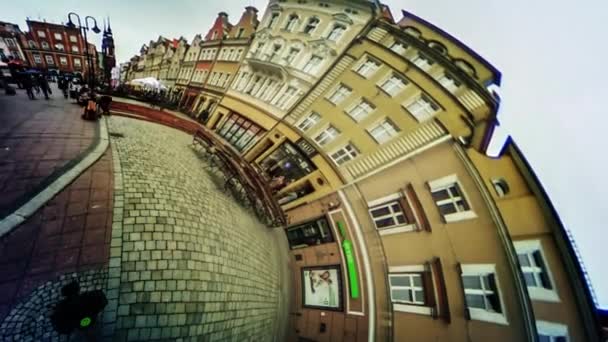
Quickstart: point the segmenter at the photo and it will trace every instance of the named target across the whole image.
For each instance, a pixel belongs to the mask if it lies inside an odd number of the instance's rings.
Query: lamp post
[[[79,31],[81,29],[84,35],[85,47],[85,54],[88,66],[88,72],[87,70],[88,77],[87,81],[91,90],[93,90],[95,85],[95,66],[89,53],[89,48],[88,43],[87,32],[90,28],[88,23],[90,18],[92,20],[94,25],[91,29],[96,34],[102,31],[98,28],[96,20],[91,16],[85,16],[85,26],[83,26],[79,15],[74,12],[70,12],[68,15],[69,20],[66,26],[71,28],[75,28],[76,26],[72,20],[72,16],[75,16],[77,19]]]

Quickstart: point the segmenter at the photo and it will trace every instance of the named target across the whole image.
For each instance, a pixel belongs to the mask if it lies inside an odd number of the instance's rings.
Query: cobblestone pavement
[[[91,272],[101,274],[97,277],[106,277],[109,258],[112,220],[113,198],[112,155],[109,148],[100,159],[25,222],[0,239],[0,341],[21,341],[25,340],[42,341],[56,337],[47,321],[40,319],[40,314],[46,312],[48,304],[54,304],[59,295],[57,288],[65,279]]]
[[[107,337],[116,341],[129,340],[282,341],[280,336],[288,312],[283,280],[288,271],[286,257],[287,243],[282,231],[269,229],[261,224],[253,213],[239,206],[231,197],[220,190],[219,181],[203,169],[204,163],[190,147],[191,137],[174,129],[146,122],[112,116],[109,121],[114,159],[115,179],[114,211],[109,269],[108,292],[109,305],[105,317]]]
[[[82,109],[70,100],[65,100],[58,89],[54,88],[53,94],[48,101],[40,97],[33,101],[28,100],[24,90],[17,90],[17,96],[7,96],[2,92],[0,96],[0,191],[0,218],[4,217],[12,212],[44,187],[46,183],[60,173],[60,169],[84,153],[94,143],[97,123],[81,120],[80,116]]]

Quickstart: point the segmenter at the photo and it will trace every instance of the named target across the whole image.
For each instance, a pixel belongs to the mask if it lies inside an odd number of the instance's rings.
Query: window
[[[316,137],[313,139],[321,146],[325,145],[335,139],[340,133],[340,131],[334,127],[330,125]]]
[[[45,55],[46,63],[50,65],[54,65],[55,64],[54,61],[53,57],[49,55]]]
[[[63,56],[60,56],[59,58],[61,66],[62,65],[66,65],[68,64],[67,62],[67,58]]]
[[[389,119],[385,119],[377,125],[370,130],[369,131],[373,138],[380,144],[387,142],[398,134],[399,130],[395,124],[391,121]]]
[[[347,145],[339,149],[330,155],[332,159],[337,165],[341,165],[356,158],[359,154],[359,152],[355,146],[349,143]]]
[[[502,197],[506,196],[509,192],[510,191],[509,187],[507,183],[504,179],[500,178],[501,179],[494,179],[492,180],[492,184],[496,193],[498,197]]]
[[[42,41],[41,44],[42,48],[45,49],[49,49],[50,47],[48,43],[44,41]]]
[[[399,42],[394,42],[390,47],[391,50],[396,53],[400,55],[402,55],[406,52],[407,48],[408,47],[404,44]]]
[[[317,245],[325,243],[329,243],[334,241],[327,219],[324,217],[319,219],[292,227],[286,229],[287,238],[291,249],[295,249]]]
[[[237,32],[236,38],[240,38],[242,37],[244,32],[244,28],[239,28]]]
[[[71,48],[72,52],[77,53],[79,53],[79,49],[78,46],[74,45],[72,45]]]
[[[313,55],[309,61],[306,64],[303,69],[304,72],[311,73],[315,71],[316,71],[317,66],[319,65],[322,59],[321,58],[321,57]]]
[[[309,19],[307,24],[306,24],[304,29],[303,32],[307,34],[311,34],[317,27],[320,21],[318,18],[317,18],[314,17]]]
[[[461,83],[448,74],[443,74],[445,75],[440,76],[438,80],[439,83],[447,90],[451,93],[453,93],[457,91],[461,84]]]
[[[507,324],[499,291],[497,278],[494,265],[461,265],[461,276],[465,299],[470,319],[486,321],[502,324]]]
[[[420,273],[390,273],[389,278],[391,301],[394,303],[400,303],[421,305],[425,305],[425,297],[422,276]]]
[[[458,181],[457,177],[454,174],[431,182],[429,182],[432,197],[445,221],[449,223],[461,220],[475,218],[475,214],[471,209]]]
[[[297,93],[297,89],[295,87],[289,86],[283,95],[277,100],[276,105],[278,107],[282,109],[286,109],[286,108],[290,103]]]
[[[62,35],[59,33],[54,33],[54,36],[55,40],[62,40]]]
[[[411,102],[404,107],[409,111],[411,115],[415,117],[417,121],[422,122],[430,119],[440,110],[439,106],[429,99],[426,95],[423,94]]]
[[[63,44],[59,43],[55,44],[55,49],[59,51],[64,51],[65,49]]]
[[[34,60],[36,64],[41,64],[42,62],[41,56],[37,54],[33,54]]]
[[[339,85],[339,86],[334,92],[328,99],[331,103],[337,105],[340,103],[352,93],[351,89],[342,84]]]
[[[544,321],[537,321],[536,323],[538,335],[538,342],[569,342],[568,329],[567,325],[556,323]]]
[[[404,89],[407,83],[404,79],[394,74],[387,79],[382,83],[380,87],[390,96],[394,96],[398,93],[403,89]]]
[[[40,30],[38,32],[37,30],[38,37],[43,38],[47,37],[46,36],[45,32]]]
[[[321,117],[321,115],[315,112],[313,112],[305,118],[298,124],[298,128],[303,131],[306,131],[315,125],[320,121]]]
[[[328,36],[328,38],[327,39],[331,41],[337,42],[345,31],[346,31],[346,27],[344,25],[338,24],[336,25],[335,25]]]
[[[281,187],[274,189],[278,191],[289,184],[298,180],[313,172],[315,168],[314,164],[297,148],[291,142],[286,142],[282,144],[260,163],[260,167],[264,170],[269,181],[277,177],[284,176],[284,181]]]
[[[273,13],[271,16],[268,26],[268,28],[273,28],[278,20],[278,19],[280,15],[279,13]]]
[[[269,55],[268,60],[271,61],[277,56],[282,47],[280,44],[274,44],[273,46],[272,53]]]
[[[419,54],[413,59],[414,64],[424,71],[428,71],[434,63],[435,62],[429,59],[429,58],[424,56],[420,54]]]
[[[419,30],[416,28],[409,26],[408,26],[404,28],[404,32],[410,35],[415,37],[420,38],[421,34],[420,30]]]
[[[218,130],[218,134],[239,151],[243,151],[250,146],[253,146],[258,141],[260,137],[265,131],[260,127],[254,123],[239,115],[234,113],[233,112]]]
[[[295,48],[290,48],[289,52],[285,59],[287,63],[291,64],[299,53],[300,51],[299,49]]]
[[[527,241],[515,241],[514,246],[517,252],[518,258],[527,288],[531,299],[536,300],[556,302],[560,300],[554,288],[552,278],[549,272],[542,248],[539,240],[529,240]]]
[[[381,65],[377,62],[369,58],[367,58],[364,62],[360,64],[356,71],[358,74],[366,78],[368,78],[372,76],[377,70],[380,66]]]
[[[29,43],[28,44],[31,49],[35,49],[37,47],[35,42],[31,40],[27,42]]]
[[[285,27],[285,30],[290,31],[290,32],[294,30],[298,22],[298,16],[294,14],[293,14],[289,16],[288,21]]]
[[[16,44],[14,39],[9,38],[5,38],[5,40],[9,47],[17,47],[17,44]]]
[[[353,107],[347,112],[349,116],[358,122],[362,120],[371,114],[374,110],[375,109],[372,104],[363,99]]]
[[[395,200],[372,207],[369,212],[376,227],[378,229],[397,227],[398,226],[408,224],[407,219],[401,204],[399,200]]]
[[[72,42],[76,43],[78,41],[77,36],[71,35],[69,37],[70,42]]]

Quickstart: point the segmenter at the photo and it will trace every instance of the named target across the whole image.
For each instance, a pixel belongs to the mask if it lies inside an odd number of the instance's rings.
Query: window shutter
[[[435,298],[437,311],[438,311],[438,316],[442,318],[448,325],[451,321],[451,317],[450,313],[446,287],[441,263],[440,258],[435,258],[430,263],[431,267],[431,271],[434,279],[436,288],[435,289],[437,293],[437,298]]]
[[[430,264],[427,263],[425,266],[425,272],[421,273],[424,290],[425,302],[425,306],[436,308],[436,302],[434,286],[433,281],[433,276],[431,271]],[[432,313],[435,315],[435,312]],[[435,311],[437,310],[432,310]]]
[[[493,310],[496,312],[500,313],[502,312],[499,295],[498,294],[498,290],[495,277],[495,274],[487,274],[488,282],[493,292],[493,294],[489,296],[488,297],[488,301],[489,300]]]
[[[544,262],[544,260],[540,251],[541,250],[537,250],[533,252],[533,257],[536,263],[536,265],[542,269],[542,271],[540,274],[542,285],[545,289],[552,289],[552,285],[550,280],[548,276],[547,268]]]
[[[417,195],[411,183],[406,186],[405,191],[407,197],[411,203],[411,210],[413,216],[415,211],[414,220],[410,222],[416,222],[420,230],[425,230],[431,233],[431,228],[430,224],[421,204]],[[415,217],[419,217],[417,221]]]

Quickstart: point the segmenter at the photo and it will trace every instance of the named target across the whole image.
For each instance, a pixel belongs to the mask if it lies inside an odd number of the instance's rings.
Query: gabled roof
[[[213,25],[205,37],[205,41],[223,39],[224,35],[228,34],[233,25],[228,21],[228,14],[225,12],[220,12],[217,17]]]

